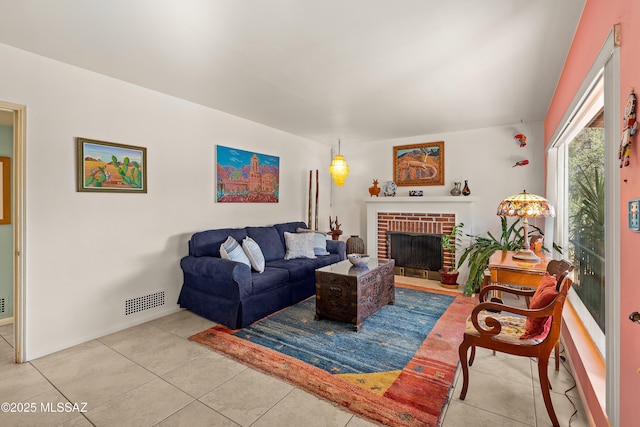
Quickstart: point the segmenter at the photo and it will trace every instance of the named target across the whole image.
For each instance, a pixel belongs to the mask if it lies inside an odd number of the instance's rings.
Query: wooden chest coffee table
[[[355,267],[347,260],[325,267],[316,270],[316,320],[329,319],[352,324],[355,331],[359,330],[366,319],[387,304],[394,304],[395,300],[394,271],[395,260],[377,259],[371,258],[365,267]]]

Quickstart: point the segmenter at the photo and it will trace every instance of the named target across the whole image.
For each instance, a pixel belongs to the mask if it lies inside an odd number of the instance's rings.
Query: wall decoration
[[[147,193],[146,174],[146,148],[83,138],[77,138],[77,191],[84,192],[118,192]]]
[[[315,193],[315,208],[314,225],[312,229],[312,180],[313,172],[311,169],[309,172],[309,189],[308,212],[308,220],[307,225],[309,229],[318,230],[318,212],[319,190],[319,172],[316,168],[315,185],[316,186]]]
[[[399,186],[415,186],[444,185],[444,141],[437,142],[406,145],[393,147],[394,153],[394,181]]]
[[[526,146],[526,142],[527,138],[525,134],[519,133],[514,136],[514,138],[518,143],[520,148],[524,148]]]
[[[0,157],[0,224],[11,224],[11,157]]]
[[[279,203],[279,157],[242,150],[218,145],[216,149],[216,164],[217,176],[216,201],[220,203]]]
[[[533,154],[528,154],[529,150],[525,148],[527,145],[527,139],[526,135],[522,133],[518,133],[512,138],[518,143],[518,147],[511,153],[510,158],[513,165],[512,167],[525,166],[529,164],[530,162],[527,156]]]
[[[332,240],[339,240],[339,236],[343,234],[343,230],[340,229],[341,224],[337,221],[339,221],[337,216],[335,217],[335,221],[331,219],[331,216],[329,216],[330,230],[327,234],[332,236]]]
[[[384,197],[393,197],[396,195],[397,187],[396,183],[392,181],[386,181],[383,185],[382,189]]]
[[[622,133],[619,151],[620,167],[629,166],[630,162],[632,139],[638,128],[638,124],[636,120],[636,96],[633,89],[632,89],[627,99],[625,107],[623,120],[624,124],[624,128]]]
[[[633,199],[628,202],[628,226],[631,231],[640,231],[640,199]]]

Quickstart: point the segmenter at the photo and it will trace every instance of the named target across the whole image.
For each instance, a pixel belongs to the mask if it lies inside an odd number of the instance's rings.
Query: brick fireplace
[[[403,231],[409,233],[444,234],[449,233],[455,224],[464,223],[464,232],[473,234],[474,203],[479,199],[475,196],[437,196],[409,197],[398,196],[394,197],[372,197],[364,200],[367,210],[366,237],[367,252],[379,258],[387,258],[387,231]],[[455,264],[454,256],[445,250],[443,263],[446,268]],[[464,266],[460,269],[462,284],[468,274],[468,270]],[[460,256],[460,251],[455,255]]]
[[[387,258],[388,243],[387,232],[394,231],[413,233],[436,234],[449,234],[456,222],[456,217],[455,213],[423,213],[401,212],[377,212],[377,258]],[[443,257],[443,265],[445,268],[452,267],[455,263],[454,254],[447,250],[444,250]]]

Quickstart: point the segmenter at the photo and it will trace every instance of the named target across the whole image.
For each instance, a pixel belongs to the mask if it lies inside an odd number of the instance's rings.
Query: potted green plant
[[[524,227],[518,217],[510,226],[506,217],[501,216],[501,233],[499,238],[494,237],[491,232],[487,232],[487,237],[477,236],[468,236],[472,238],[470,245],[463,252],[458,263],[459,267],[466,261],[469,268],[469,276],[464,291],[464,295],[471,295],[480,289],[491,255],[498,250],[514,251],[522,248],[524,237]],[[544,234],[540,228],[533,226],[529,224],[529,234]],[[553,249],[562,254],[562,248],[553,243]]]
[[[489,259],[496,250],[516,250],[522,248],[523,240],[524,228],[518,219],[509,225],[506,217],[501,217],[501,233],[499,238],[494,237],[491,232],[487,232],[487,237],[479,236],[470,236],[472,239],[471,243],[465,250],[460,258],[459,265],[468,260],[469,276],[464,291],[464,295],[471,295],[479,290],[485,275],[485,271],[488,266]]]
[[[464,222],[454,225],[449,234],[443,234],[441,237],[441,242],[442,248],[450,251],[454,256],[463,232]],[[455,259],[454,261],[454,266],[447,269],[443,268],[439,270],[442,286],[448,288],[457,288],[458,286],[457,280],[459,275],[459,272],[455,264]]]

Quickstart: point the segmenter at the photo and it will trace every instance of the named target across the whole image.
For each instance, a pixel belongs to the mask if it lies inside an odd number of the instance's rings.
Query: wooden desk
[[[512,256],[517,252],[513,251],[496,251],[489,259],[488,269],[490,270],[491,284],[497,284],[514,285],[528,287],[537,287],[542,277],[545,274],[548,262],[552,259],[550,255],[544,253],[538,263],[513,259]]]

